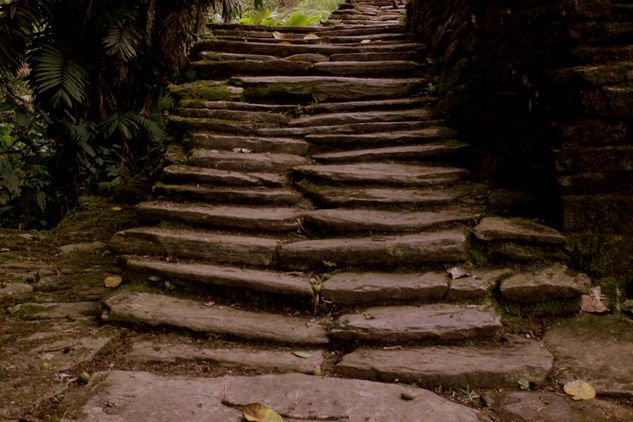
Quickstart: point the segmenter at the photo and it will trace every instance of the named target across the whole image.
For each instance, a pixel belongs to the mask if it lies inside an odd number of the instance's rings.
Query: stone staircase
[[[265,348],[271,343],[298,348],[320,348],[328,352],[321,365],[330,375],[412,383],[428,388],[518,388],[518,379],[541,385],[551,369],[553,357],[537,340],[516,336],[504,326],[504,315],[513,310],[577,310],[580,296],[590,284],[586,276],[573,274],[554,262],[563,257],[565,238],[554,230],[531,221],[486,216],[486,196],[492,188],[468,178],[468,146],[434,108],[435,98],[426,94],[431,79],[425,68],[425,46],[411,43],[400,21],[404,11],[389,1],[346,1],[322,27],[282,27],[218,25],[192,48],[191,64],[199,79],[170,88],[179,101],[170,121],[173,132],[182,135],[183,150],[170,150],[161,183],[154,187],[155,200],[137,206],[147,225],[117,233],[110,244],[132,279],[149,280],[153,285],[121,289],[105,300],[104,320],[212,333]]]

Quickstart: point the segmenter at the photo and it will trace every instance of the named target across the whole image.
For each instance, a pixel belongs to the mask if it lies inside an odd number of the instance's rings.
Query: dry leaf
[[[305,352],[300,351],[296,351],[292,353],[298,357],[306,359],[312,357],[312,354]]]
[[[291,43],[286,41],[282,41],[284,42],[281,42],[278,44],[283,45],[291,45]]]
[[[105,278],[104,283],[105,287],[110,288],[115,288],[119,286],[122,282],[122,277],[118,276],[110,276]]]
[[[473,275],[466,269],[461,267],[454,267],[447,271],[451,276],[452,279],[457,279]]]
[[[364,39],[366,40],[362,40],[361,43],[362,44],[370,43],[373,42],[369,39]]]
[[[308,40],[319,39],[321,38],[314,33],[310,33],[303,37],[304,40]]]
[[[582,295],[581,310],[587,313],[603,313],[608,311],[608,308],[603,304],[604,295],[602,295],[600,285],[591,289],[589,295]]]
[[[120,211],[123,209],[120,207],[117,206],[110,208],[114,211]]]
[[[253,403],[242,406],[243,415],[247,421],[256,422],[284,422],[281,416],[272,410],[265,406],[259,403]]]
[[[587,400],[595,398],[596,394],[595,390],[591,385],[586,382],[579,380],[568,382],[568,383],[564,385],[564,389],[565,393],[571,396],[573,400]]]
[[[276,39],[284,39],[285,37],[286,36],[282,33],[277,31],[273,31],[272,34],[275,40]]]

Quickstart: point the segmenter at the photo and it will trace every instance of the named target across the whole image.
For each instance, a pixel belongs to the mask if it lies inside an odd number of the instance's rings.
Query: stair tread
[[[427,207],[448,204],[456,200],[461,196],[461,192],[457,190],[447,189],[430,189],[374,188],[345,187],[343,188],[320,188],[314,191],[307,191],[306,195],[315,202],[328,207],[337,206],[357,207],[364,206],[395,206],[399,207],[406,206]],[[453,181],[452,179],[437,179],[435,184],[448,183]]]
[[[359,144],[396,145],[399,143],[404,143],[453,137],[457,134],[454,129],[444,126],[432,126],[421,129],[387,132],[380,132],[353,134],[348,133],[338,134],[309,134],[304,137],[309,143],[323,144]]]
[[[412,109],[410,110],[374,111],[363,111],[319,114],[290,120],[287,125],[294,126],[315,126],[338,125],[372,122],[387,122],[400,121],[429,120],[434,114],[431,110],[425,109]]]
[[[247,203],[270,204],[293,204],[299,202],[303,199],[302,195],[295,190],[278,188],[231,187],[233,186],[219,187],[212,187],[193,185],[173,185],[160,183],[154,186],[154,192],[159,195],[168,196],[185,197],[189,199],[193,199],[218,203]]]
[[[177,164],[173,164],[166,167],[163,172],[164,177],[169,180],[176,180],[207,183],[215,185],[227,186],[282,186],[288,184],[288,179],[284,175],[273,173],[258,173],[254,172],[248,173],[214,169]]]
[[[247,153],[211,150],[205,149],[197,148],[192,150],[189,159],[189,163],[195,166],[204,167],[210,167],[225,170],[255,171],[264,172],[270,171],[275,172],[280,172],[289,170],[296,166],[300,166],[310,163],[309,159],[296,154],[274,153]]]
[[[462,141],[451,140],[437,142],[420,145],[414,145],[394,147],[388,147],[368,149],[362,149],[313,155],[312,158],[320,162],[333,163],[356,161],[374,161],[400,159],[414,159],[436,157],[452,154],[466,150],[470,146]]]

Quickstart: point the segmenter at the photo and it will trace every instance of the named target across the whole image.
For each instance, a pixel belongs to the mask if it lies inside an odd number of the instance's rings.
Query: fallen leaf
[[[284,42],[281,42],[278,44],[283,45],[291,45],[291,43],[286,41],[282,41]]]
[[[468,270],[462,267],[454,267],[450,269],[449,268],[448,272],[451,276],[452,279],[457,279],[470,276],[472,275]]]
[[[253,151],[252,149],[244,148],[233,148],[233,152],[242,153],[251,153]]]
[[[590,290],[590,294],[581,296],[581,311],[588,313],[603,313],[608,311],[608,309],[603,302],[604,298],[604,295],[602,295],[600,286],[596,286]]]
[[[284,39],[285,37],[286,36],[282,33],[277,31],[273,31],[272,34],[275,40],[276,39]]]
[[[120,207],[117,206],[110,208],[114,211],[120,211],[123,209]]]
[[[303,39],[308,40],[316,39],[320,39],[320,37],[313,33],[310,33],[303,37]]]
[[[256,422],[284,422],[281,416],[272,410],[265,406],[259,403],[253,403],[242,406],[243,415],[247,421]]]
[[[312,357],[313,355],[309,353],[300,351],[296,351],[292,353],[298,357],[306,359]]]
[[[370,43],[373,42],[369,39],[364,39],[366,40],[362,40],[361,43],[362,44]]]
[[[587,400],[595,398],[596,394],[595,390],[591,385],[586,382],[580,380],[576,380],[567,383],[564,385],[564,389],[565,393],[571,396],[573,400]]]
[[[115,288],[119,286],[122,282],[122,277],[118,276],[110,276],[105,278],[104,283],[105,287],[110,288]]]

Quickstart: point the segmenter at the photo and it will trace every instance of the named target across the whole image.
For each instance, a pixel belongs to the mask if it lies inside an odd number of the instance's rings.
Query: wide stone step
[[[251,103],[240,101],[230,101],[220,100],[210,101],[202,99],[181,99],[178,104],[182,107],[193,108],[222,109],[220,110],[238,110],[236,111],[247,110],[264,111],[280,113],[285,113],[292,112],[297,110],[297,104],[271,104]]]
[[[310,211],[304,214],[304,224],[310,227],[316,228],[321,231],[339,233],[370,232],[376,233],[385,232],[417,232],[434,228],[440,226],[444,226],[473,221],[477,215],[475,211],[464,209],[444,209],[432,212],[391,211],[381,210],[353,209],[319,209],[321,210]]]
[[[230,151],[236,149],[259,153],[281,153],[299,155],[304,155],[309,151],[310,144],[300,139],[286,138],[258,137],[230,136],[207,133],[195,133],[192,140],[194,145],[200,147],[209,149],[228,150]]]
[[[183,117],[193,117],[214,119],[232,121],[230,120],[256,122],[260,124],[265,124],[277,126],[287,124],[288,120],[287,116],[278,113],[263,111],[231,110],[221,109],[193,108],[178,107],[172,112]]]
[[[370,163],[359,163],[357,164],[346,164],[314,165],[295,167],[294,171],[299,176],[322,180],[338,184],[371,184],[397,186],[428,186],[457,181],[468,174],[466,170],[461,168],[402,164]]]
[[[195,203],[181,203],[157,201],[140,203],[137,207],[138,211],[155,220],[176,221],[221,229],[225,228],[234,229],[256,230],[263,232],[285,232],[299,229],[298,219],[302,212],[300,209],[284,208],[233,206],[214,205]]]
[[[360,162],[367,161],[402,160],[435,159],[435,158],[444,157],[466,151],[470,146],[466,143],[455,140],[450,140],[422,145],[417,145],[356,150],[313,155],[312,158],[319,162],[328,163]]]
[[[449,204],[457,200],[462,195],[458,190],[431,189],[373,188],[351,187],[341,188],[325,187],[302,182],[298,187],[313,201],[319,205],[329,208],[334,207],[407,207],[426,208]]]
[[[218,79],[222,79],[237,75],[257,75],[262,76],[267,75],[271,76],[276,75],[303,75],[308,74],[313,70],[310,63],[304,62],[281,59],[268,60],[246,59],[240,60],[225,60],[221,61],[215,60],[204,60],[196,61],[191,64],[195,71],[203,78]]]
[[[391,52],[387,51],[383,52],[373,52],[351,53],[330,54],[330,61],[333,62],[362,62],[385,61],[393,60],[412,61],[416,61],[420,60],[420,50],[416,51],[409,51]]]
[[[116,233],[111,240],[110,246],[116,254],[133,255],[145,255],[166,256],[184,258],[203,259],[210,263],[225,264],[244,264],[256,266],[267,266],[271,265],[276,252],[278,241],[272,238],[219,234],[211,231],[154,227],[150,228],[135,228]]]
[[[501,319],[497,311],[490,305],[473,305],[431,304],[420,306],[380,307],[365,309],[360,313],[342,315],[336,322],[337,328],[330,332],[331,338],[342,341],[356,341],[402,343],[421,341],[444,342],[450,342],[484,338],[493,338],[499,334],[502,328]]]
[[[244,90],[240,87],[229,85],[224,81],[198,80],[193,82],[176,85],[168,85],[169,92],[178,99],[188,98],[212,101],[218,100],[233,101],[240,101]]]
[[[283,315],[244,311],[218,305],[206,306],[201,302],[176,298],[161,294],[143,293],[124,291],[111,296],[103,302],[106,309],[101,319],[112,322],[133,322],[154,327],[165,326],[186,329],[199,332],[232,336],[252,340],[261,340],[281,343],[304,344],[324,344],[328,342],[324,329],[317,323],[311,323],[305,319]]]
[[[165,181],[178,182],[198,182],[216,186],[225,186],[256,187],[267,186],[276,187],[288,185],[288,178],[280,174],[272,173],[246,173],[189,166],[174,164],[166,167],[163,171],[163,178]]]
[[[350,76],[380,76],[389,75],[390,78],[399,77],[411,77],[414,73],[419,72],[421,68],[419,64],[413,61],[393,60],[388,61],[332,61],[316,63],[312,66],[312,70],[316,72],[329,75]]]
[[[286,268],[305,268],[305,266],[320,266],[325,261],[335,263],[339,269],[346,266],[375,266],[385,267],[429,265],[462,261],[467,259],[465,251],[465,237],[462,232],[454,231],[435,232],[398,236],[380,236],[361,238],[339,238],[299,241],[284,245],[279,252],[279,265]]]
[[[200,117],[189,117],[172,114],[168,118],[170,128],[179,130],[184,133],[196,131],[206,131],[227,134],[250,136],[254,135],[256,128],[261,127],[259,124],[229,120],[222,120]],[[277,126],[275,123],[270,126]]]
[[[124,264],[127,269],[134,272],[156,275],[167,278],[190,281],[217,286],[223,286],[240,289],[304,297],[312,297],[313,293],[308,277],[303,277],[298,275],[279,272],[254,270],[245,268],[239,268],[196,263],[185,263],[169,262],[129,256],[124,258]]]
[[[264,77],[244,77],[231,79],[231,83],[244,88],[244,96],[248,98],[260,98],[291,97],[300,100],[313,100],[324,101],[373,99],[403,97],[417,92],[426,85],[427,81],[423,79],[383,79],[340,77],[295,76]]]
[[[312,161],[304,157],[293,154],[271,153],[252,153],[230,152],[202,149],[194,149],[191,153],[188,163],[194,166],[213,168],[223,170],[250,172],[282,172],[291,170],[294,167],[308,164]]]
[[[376,122],[407,122],[417,120],[428,120],[432,118],[434,114],[431,110],[425,109],[413,109],[411,110],[375,111],[333,113],[321,114],[293,119],[287,123],[291,126],[297,126],[301,127],[314,126],[343,125]]]
[[[377,41],[384,41],[393,40],[404,41],[409,40],[409,35],[401,33],[379,33],[377,34],[364,34],[348,35],[330,36],[329,41],[333,43],[359,43],[366,40]]]
[[[401,25],[391,25],[387,24],[367,25],[350,26],[343,28],[324,28],[320,26],[280,26],[258,25],[235,24],[219,23],[215,23],[211,25],[212,30],[229,31],[241,30],[244,31],[254,31],[269,32],[272,36],[272,32],[280,32],[284,34],[289,33],[299,33],[303,34],[314,33],[319,35],[326,34],[330,36],[337,35],[346,35],[355,34],[362,35],[380,33],[406,33],[406,28]]]
[[[433,97],[413,98],[406,98],[366,101],[359,101],[337,102],[332,103],[322,102],[316,104],[316,108],[312,106],[308,107],[308,111],[318,113],[360,112],[363,111],[379,111],[384,110],[407,109],[424,106],[434,101]]]
[[[256,135],[266,137],[299,137],[323,134],[359,134],[408,131],[415,131],[439,125],[445,123],[441,120],[437,119],[431,120],[422,120],[406,121],[384,122],[380,121],[334,125],[297,127],[261,128],[255,130]]]
[[[426,142],[453,137],[458,133],[452,128],[442,126],[430,127],[417,130],[394,132],[380,132],[360,134],[314,134],[306,135],[305,139],[311,143],[332,147],[341,146],[341,148],[355,145],[370,146],[392,146],[398,144],[404,144]]]
[[[343,357],[342,361],[335,367],[339,374],[349,377],[391,382],[412,383],[425,388],[461,389],[498,388],[505,388],[517,389],[519,381],[542,385],[553,366],[553,355],[538,341],[515,340],[506,345],[490,347],[436,347],[406,348],[401,350],[359,349]]]
[[[156,195],[187,200],[197,200],[207,202],[225,204],[247,204],[290,205],[295,204],[303,200],[303,196],[295,190],[285,189],[261,188],[219,187],[218,188],[194,185],[171,185],[162,183],[154,186],[154,192]]]

